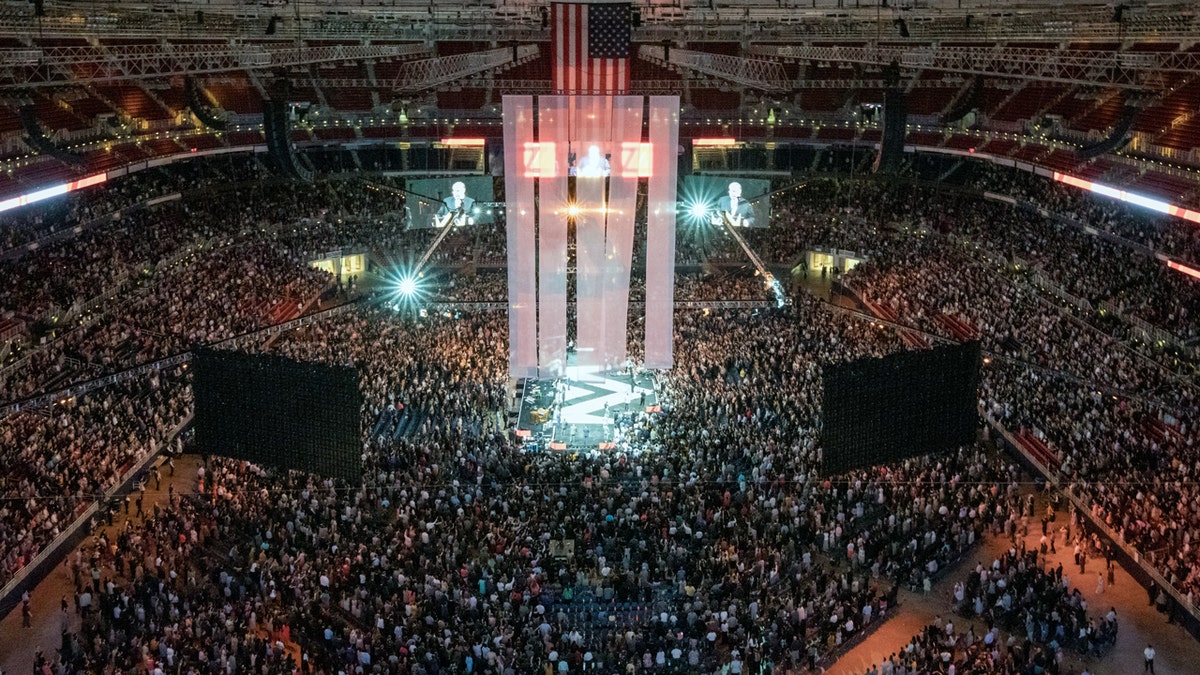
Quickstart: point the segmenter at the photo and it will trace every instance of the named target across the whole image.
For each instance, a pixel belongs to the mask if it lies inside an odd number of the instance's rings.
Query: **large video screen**
[[[351,367],[298,362],[278,356],[249,354],[230,351],[200,350],[194,359],[195,437],[200,452],[334,477],[356,483],[361,480],[361,417],[362,397],[356,370]]]
[[[406,183],[408,228],[415,229],[470,226],[476,224],[486,224],[494,221],[496,208],[489,204],[494,201],[492,176],[467,176],[446,178],[410,179]]]
[[[702,175],[698,176],[684,176],[680,195],[680,216],[683,221],[694,224],[700,222],[721,226],[726,223],[739,228],[768,228],[770,215],[769,198],[771,190],[769,180],[723,176]]]
[[[823,372],[822,473],[827,476],[841,474],[853,469],[898,461],[909,457],[947,450],[973,443],[978,425],[977,396],[981,350],[978,341],[914,352],[897,353],[883,358],[867,358],[826,367]]]

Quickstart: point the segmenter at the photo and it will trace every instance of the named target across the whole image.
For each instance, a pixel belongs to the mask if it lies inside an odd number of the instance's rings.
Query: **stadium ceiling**
[[[880,0],[795,0],[785,8],[775,0],[725,0],[687,9],[677,0],[635,0],[642,25],[634,30],[636,42],[727,40],[754,42],[760,40],[808,41],[818,39],[891,40],[899,38],[899,21],[912,39],[999,40],[1032,39],[1095,40],[1127,40],[1200,38],[1200,10],[1194,2],[1135,0],[1101,2],[1084,0],[894,0],[885,8]],[[510,40],[529,43],[549,39],[542,17],[549,1],[505,0],[260,0],[179,0],[170,3],[108,0],[45,0],[45,16],[35,18],[32,3],[11,1],[0,6],[0,34],[25,39],[32,35],[57,36],[263,39],[269,31],[274,38],[441,40]]]
[[[1155,82],[1157,73],[1195,74],[1200,71],[1200,52],[1126,52],[1111,50],[1065,49],[1017,46],[945,46],[930,44],[923,45],[810,46],[798,45],[751,46],[749,51],[756,55],[794,61],[868,64],[885,66],[894,63],[905,69],[924,69],[965,74],[1070,84],[1144,89]]]
[[[668,50],[663,46],[643,45],[639,48],[638,56],[652,63],[675,66],[699,73],[714,76],[735,84],[750,88],[773,92],[786,92],[791,88],[791,84],[787,79],[783,67],[779,62],[765,59],[756,59],[682,49]]]
[[[0,49],[0,88],[21,88],[89,84],[126,80],[154,79],[180,75],[200,75],[243,70],[268,70],[293,66],[366,59],[408,57],[428,54],[431,50],[423,44],[306,46],[302,49],[251,44],[180,44],[163,41],[158,43],[114,46],[70,46]]]
[[[1200,41],[1200,4],[1130,0],[1119,5],[1085,0],[894,0],[885,9],[883,0],[801,0],[789,8],[774,0],[728,0],[686,10],[678,0],[639,0],[632,3],[641,19],[633,34],[641,59],[745,88],[779,93],[797,85],[785,75],[782,62],[848,63],[989,77],[1154,90],[1165,72],[1200,72],[1200,55],[1181,50]],[[15,88],[147,79],[405,56],[434,55],[438,41],[471,41],[491,44],[474,52],[407,62],[391,88],[407,93],[472,78],[491,77],[503,66],[524,61],[550,38],[544,21],[548,0],[259,0],[180,0],[173,3],[105,0],[45,0],[44,16],[35,16],[31,3],[0,4],[0,35],[26,46],[0,50],[0,87]],[[1127,46],[1148,41],[1172,42],[1179,52],[1123,51]],[[741,56],[705,52],[704,42],[736,42],[742,45]],[[1050,48],[1014,44],[1022,40],[1057,46]],[[499,46],[525,50],[508,58]]]
[[[398,91],[414,92],[456,81],[475,74],[517,64],[538,57],[539,47],[535,45],[524,45],[514,48],[500,48],[486,51],[440,57],[403,64],[392,88]]]

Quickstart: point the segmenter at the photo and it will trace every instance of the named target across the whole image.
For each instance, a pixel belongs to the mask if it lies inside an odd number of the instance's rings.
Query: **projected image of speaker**
[[[274,355],[255,355],[229,351],[200,350],[194,359],[195,437],[198,451],[285,469],[304,471],[357,483],[361,478],[361,393],[355,368],[298,362]]]
[[[488,224],[494,222],[497,210],[494,205],[493,180],[491,176],[461,176],[452,178],[412,179],[407,182],[406,218],[410,229],[458,227]]]
[[[840,474],[858,468],[894,462],[910,457],[948,450],[973,443],[978,425],[977,396],[981,352],[979,342],[897,354],[880,359],[870,358],[827,367],[823,374],[822,473],[827,476]]]
[[[770,198],[771,188],[769,180],[745,178],[737,176],[723,176],[706,175],[702,176],[687,176],[682,180],[679,215],[682,227],[700,224],[707,224],[719,227],[727,225],[738,228],[767,228],[770,216]]]

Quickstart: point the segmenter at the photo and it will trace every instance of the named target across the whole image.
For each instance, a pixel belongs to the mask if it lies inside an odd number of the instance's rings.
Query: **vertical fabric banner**
[[[653,149],[652,170],[648,187],[648,227],[646,264],[645,367],[657,369],[670,369],[673,364],[673,322],[677,168],[679,117],[679,98],[675,96],[651,96],[649,103],[649,141]]]
[[[529,170],[525,150],[532,147],[534,114],[532,96],[504,96],[503,101],[504,139],[504,164],[506,195],[506,228],[508,259],[509,371],[513,378],[531,378],[537,376],[537,314],[536,263],[535,174]]]
[[[611,144],[612,156],[606,216],[604,310],[604,365],[607,370],[620,369],[627,358],[629,292],[637,198],[638,181],[642,160],[642,146],[643,96],[620,96],[613,99]]]
[[[568,96],[544,96],[538,98],[538,125],[537,162],[539,179],[538,204],[538,378],[562,378],[567,368],[567,252],[568,240],[567,217],[568,189],[566,159],[569,134]]]
[[[574,216],[576,244],[576,366],[575,378],[585,379],[604,368],[604,324],[605,216],[606,177],[611,172],[608,158],[610,128],[605,124],[609,118],[609,98],[600,96],[575,96],[575,115],[571,143],[575,156],[574,168],[575,186]]]

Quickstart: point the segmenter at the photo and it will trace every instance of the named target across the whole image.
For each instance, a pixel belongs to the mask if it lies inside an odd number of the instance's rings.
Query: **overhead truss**
[[[667,49],[662,46],[642,45],[639,49],[639,57],[656,64],[676,66],[700,73],[713,76],[744,87],[775,92],[786,91],[791,88],[782,65],[776,61],[749,58],[682,49]]]
[[[393,90],[410,92],[431,88],[468,77],[475,74],[525,62],[538,56],[539,50],[538,45],[523,45],[515,48],[501,48],[489,50],[414,61],[403,64],[392,85]]]
[[[178,44],[165,42],[121,46],[117,48],[102,46],[36,47],[0,50],[0,87],[13,88],[90,84],[126,80],[146,80],[181,75],[199,75],[242,70],[265,70],[320,63],[410,56],[428,53],[430,49],[424,43],[395,45],[338,45],[277,48],[251,44]]]
[[[492,89],[501,93],[516,94],[546,94],[553,91],[552,81],[548,79],[514,79],[483,75],[457,80],[464,86]],[[710,88],[714,86],[714,78],[703,76],[684,79],[632,79],[630,89],[632,93],[644,95],[660,95],[681,94],[687,87],[698,88]],[[355,78],[291,76],[292,85],[303,87],[317,87],[337,89],[391,89],[390,83],[373,83],[366,78]],[[884,89],[887,83],[881,79],[860,78],[856,79],[818,79],[798,81],[794,86],[806,89]],[[913,82],[912,87],[920,89],[954,89],[963,86],[964,79],[923,79]]]
[[[926,45],[851,46],[833,45],[753,45],[749,49],[752,54],[790,61],[807,61],[885,65],[895,62],[903,68],[929,70],[1089,86],[1107,86],[1129,88],[1144,88],[1161,82],[1163,73],[1191,74],[1200,71],[1200,52],[1148,52],[1081,50],[1003,46],[944,46],[930,44]]]

